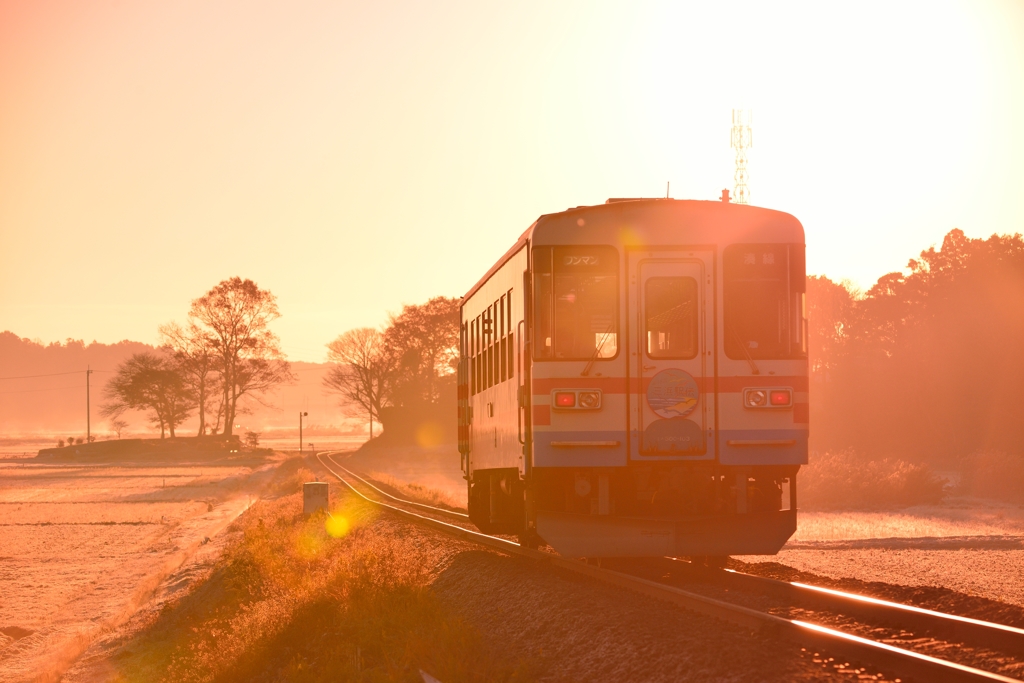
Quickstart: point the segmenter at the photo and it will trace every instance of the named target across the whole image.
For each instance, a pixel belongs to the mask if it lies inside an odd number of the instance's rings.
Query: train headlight
[[[555,389],[552,393],[552,407],[559,410],[596,410],[602,408],[602,391],[595,389],[586,389],[582,390],[574,389]]]
[[[763,407],[767,405],[768,401],[767,391],[762,390],[746,390],[744,397],[744,404],[748,407]]]
[[[745,388],[742,393],[743,407],[759,409],[787,409],[793,407],[793,389],[789,387],[770,387],[768,388]]]

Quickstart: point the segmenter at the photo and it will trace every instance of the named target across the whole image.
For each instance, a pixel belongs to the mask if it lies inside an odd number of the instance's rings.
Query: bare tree
[[[111,428],[115,433],[118,439],[120,439],[122,434],[123,430],[129,426],[128,422],[122,419],[112,419],[109,424]]]
[[[188,326],[183,327],[174,322],[159,327],[161,339],[172,351],[185,381],[189,384],[196,398],[199,423],[198,436],[207,434],[207,417],[210,401],[214,392],[218,390],[217,356],[216,341],[212,334],[202,329],[194,320],[190,320]],[[219,406],[217,410],[217,420],[212,433],[216,433],[224,406]]]
[[[280,316],[275,297],[271,292],[259,288],[252,280],[233,277],[220,283],[203,296],[193,301],[189,313],[189,323],[205,329],[213,341],[220,381],[225,436],[231,436],[235,418],[239,411],[238,400],[246,395],[256,398],[283,382],[295,380],[288,363],[283,358],[278,339],[269,329],[268,324]]]
[[[381,409],[389,405],[391,387],[396,365],[393,357],[384,343],[384,334],[372,328],[358,328],[346,332],[327,345],[329,361],[339,364],[329,371],[323,382],[328,390],[343,397],[349,404],[353,404],[369,416],[371,435],[375,418],[379,423]]]
[[[153,353],[143,352],[131,356],[119,366],[114,377],[105,388],[107,401],[100,412],[107,417],[116,418],[128,410],[152,411],[151,421],[160,426],[162,439],[168,430],[171,437],[175,437],[175,428],[187,419],[195,404],[194,397],[173,360]]]

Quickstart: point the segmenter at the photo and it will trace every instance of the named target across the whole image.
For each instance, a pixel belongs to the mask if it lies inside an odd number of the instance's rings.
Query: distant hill
[[[5,331],[0,333],[0,436],[49,435],[60,437],[85,435],[86,393],[85,371],[90,365],[94,373],[91,377],[92,432],[102,438],[111,432],[106,421],[100,416],[100,407],[104,398],[103,388],[119,364],[134,353],[155,350],[151,345],[132,341],[122,341],[115,344],[91,343],[70,339],[45,345]],[[332,365],[294,361],[291,366],[298,382],[284,386],[262,398],[262,402],[250,399],[245,405],[250,412],[239,417],[242,428],[260,432],[298,429],[298,411],[309,412],[305,424],[312,434],[327,428],[360,431],[363,421],[349,417],[342,411],[336,396],[325,394],[321,381]],[[141,414],[130,414],[124,418],[130,423],[127,432],[140,436],[158,433]],[[191,420],[178,430],[183,435],[191,435],[198,425]]]

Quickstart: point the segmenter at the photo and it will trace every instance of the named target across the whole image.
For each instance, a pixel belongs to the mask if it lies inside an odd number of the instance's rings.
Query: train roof
[[[685,244],[693,245],[726,244],[744,242],[787,243],[804,243],[804,228],[795,217],[788,213],[760,207],[715,201],[660,199],[610,199],[604,204],[571,208],[561,212],[542,215],[526,230],[512,246],[462,298],[467,300],[510,258],[530,241],[538,245],[599,244],[625,244],[629,246]],[[671,222],[672,233],[665,233],[665,221]]]

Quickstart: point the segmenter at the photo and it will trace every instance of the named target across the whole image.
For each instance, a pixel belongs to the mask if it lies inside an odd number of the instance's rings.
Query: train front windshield
[[[803,310],[805,286],[803,245],[769,244],[737,244],[724,248],[724,294],[725,352],[732,359],[797,359],[806,357],[805,315]]]
[[[537,247],[534,251],[536,285],[537,358],[565,360],[615,357],[618,350],[618,252],[612,247],[573,247]]]

